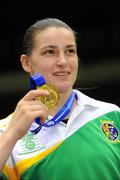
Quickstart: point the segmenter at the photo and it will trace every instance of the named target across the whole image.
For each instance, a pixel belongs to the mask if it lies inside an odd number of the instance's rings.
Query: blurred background
[[[79,67],[79,73],[78,78],[76,82],[75,87],[80,89],[81,91],[90,96],[97,99],[113,103],[120,106],[120,15],[119,6],[113,2],[106,5],[97,3],[92,4],[88,2],[77,4],[69,3],[71,2],[65,4],[59,1],[53,4],[50,2],[42,2],[42,5],[40,2],[28,3],[17,2],[13,4],[12,2],[6,3],[0,6],[0,71],[0,119],[4,118],[14,111],[17,101],[22,98],[29,89],[29,78],[27,74],[22,70],[21,65],[19,60],[21,52],[22,46],[22,40],[25,30],[33,23],[37,20],[47,17],[55,17],[60,19],[64,21],[74,29],[78,34],[78,53],[80,58]]]

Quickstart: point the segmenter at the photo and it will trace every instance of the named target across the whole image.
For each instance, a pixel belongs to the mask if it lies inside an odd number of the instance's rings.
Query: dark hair
[[[29,55],[31,54],[31,51],[33,47],[33,43],[34,37],[37,32],[41,31],[50,27],[62,27],[67,29],[73,32],[73,34],[75,38],[76,41],[76,35],[75,31],[64,22],[58,19],[54,18],[44,18],[46,19],[39,20],[37,21],[27,29],[24,35],[23,40],[23,53]]]

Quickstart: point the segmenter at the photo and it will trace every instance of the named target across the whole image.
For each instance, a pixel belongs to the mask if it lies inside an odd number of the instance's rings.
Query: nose
[[[57,60],[56,64],[60,66],[65,66],[67,63],[67,58],[64,53],[60,53],[57,58]]]

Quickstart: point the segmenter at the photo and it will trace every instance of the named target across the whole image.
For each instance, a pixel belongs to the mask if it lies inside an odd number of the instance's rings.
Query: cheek
[[[50,74],[50,68],[49,70],[47,66],[40,66],[42,67],[38,68],[38,72],[43,76],[44,76],[44,77],[48,82],[50,77],[51,79]]]
[[[46,65],[42,63],[43,64],[39,63],[36,63],[32,62],[31,64],[31,68],[33,72],[34,73],[38,73],[38,72],[42,74],[43,74],[48,71],[47,68],[47,66]]]
[[[73,71],[72,75],[74,82],[76,80],[78,73],[78,61],[74,61],[76,62],[72,63],[72,73]]]
[[[71,65],[72,70],[77,72],[78,68],[78,61],[76,60],[77,61],[73,61],[72,60]]]

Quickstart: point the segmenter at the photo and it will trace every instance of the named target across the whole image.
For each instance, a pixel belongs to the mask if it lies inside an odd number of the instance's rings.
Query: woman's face
[[[44,77],[46,79],[47,83],[55,85],[59,90],[59,92],[63,93],[71,90],[76,79],[78,67],[78,61],[76,45],[75,39],[73,34],[70,30],[63,28],[50,27],[43,31],[36,33],[36,34],[34,38],[34,46],[32,51],[30,57],[29,61],[31,70],[30,74],[38,73],[42,74]]]

